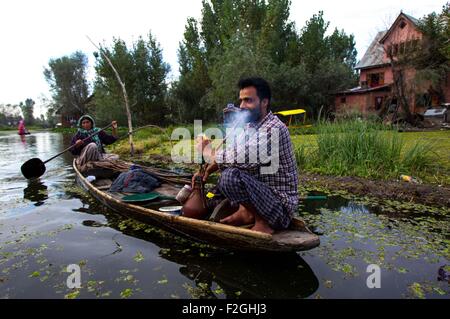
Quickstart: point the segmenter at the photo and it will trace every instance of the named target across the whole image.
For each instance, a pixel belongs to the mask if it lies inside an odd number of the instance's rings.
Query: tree
[[[444,102],[444,95],[443,88],[447,80],[447,77],[450,71],[450,42],[449,38],[450,30],[450,3],[447,3],[440,14],[432,13],[421,19],[418,28],[422,31],[424,36],[421,42],[420,48],[413,57],[408,60],[409,64],[417,70],[415,77],[416,83],[419,87],[425,88],[431,87],[438,94],[440,102]]]
[[[20,102],[19,106],[22,112],[25,123],[29,125],[32,125],[34,122],[33,112],[35,103],[32,99],[29,98],[25,100],[25,103],[21,102]]]
[[[135,79],[133,55],[132,54],[123,40],[119,38],[113,38],[113,43],[111,47],[103,45],[101,49],[103,53],[95,52],[96,63],[95,67],[96,73],[96,77],[94,83],[94,112],[99,123],[103,125],[117,119],[120,125],[127,125],[126,111],[124,105],[123,89],[121,85],[118,81],[115,73],[105,56],[107,56],[119,75],[127,93],[128,100],[130,101],[130,107],[133,121],[140,116],[134,113],[133,106],[135,105],[134,88]]]
[[[331,36],[330,35],[327,39],[329,46],[330,52],[330,56],[335,60],[341,63],[343,63],[351,69],[355,69],[357,53],[355,46],[356,44],[353,35],[348,35],[342,30],[340,31],[336,28]]]
[[[21,118],[20,109],[18,105],[8,104],[0,104],[0,124],[2,125],[9,126],[13,126],[17,124]]]
[[[120,75],[127,91],[133,120],[137,125],[163,123],[168,112],[165,99],[166,99],[167,85],[166,80],[170,69],[168,64],[164,62],[160,45],[150,32],[147,41],[140,37],[129,50],[124,40],[114,38],[112,48],[104,48],[105,52]],[[97,55],[96,71],[97,75],[94,86],[95,104],[95,113],[99,120],[103,122],[118,119],[120,123],[124,124],[123,118],[124,110],[122,106],[122,89],[118,83],[115,75],[104,56]]]
[[[178,53],[180,64],[180,77],[178,81],[174,83],[172,91],[173,99],[180,101],[179,112],[183,120],[189,122],[196,118],[208,118],[212,114],[200,107],[201,101],[211,86],[211,81],[208,73],[207,60],[207,54],[202,46],[202,41],[197,26],[197,21],[191,17],[187,23],[184,34],[184,39],[180,45]]]
[[[87,73],[88,61],[86,55],[79,50],[71,55],[55,59],[50,59],[48,67],[44,71],[44,75],[46,80],[50,86],[54,103],[60,110],[73,114],[80,115],[87,112],[87,105],[89,94],[89,88],[87,78]]]
[[[148,57],[149,75],[148,79],[149,97],[148,95],[149,103],[148,111],[151,116],[148,120],[152,123],[163,123],[168,112],[165,102],[167,94],[167,86],[166,79],[171,67],[164,62],[160,45],[153,36],[149,33],[148,46]]]
[[[356,58],[357,52],[355,48],[355,43],[353,35],[347,36],[344,31],[335,30],[330,36],[326,36],[326,32],[330,23],[323,19],[323,12],[320,10],[318,14],[314,14],[302,29],[299,36],[298,55],[298,65],[301,65],[301,70],[306,81],[300,81],[299,91],[303,93],[299,98],[312,113],[313,116],[317,116],[321,108],[326,113],[331,112],[334,101],[334,93],[346,88],[354,86],[357,82],[357,76],[353,69],[356,63]]]
[[[306,107],[317,112],[322,105],[327,108],[333,104],[333,94],[338,90],[356,84],[357,79],[353,68],[356,62],[356,53],[354,37],[336,29],[330,37],[325,35],[329,24],[323,18],[323,13],[319,12],[310,19],[299,34],[296,30],[295,24],[289,20],[291,0],[203,0],[202,19],[198,23],[193,17],[187,20],[184,36],[179,48],[180,77],[173,85],[170,91],[170,100],[173,105],[178,104],[176,115],[186,121],[191,121],[195,118],[213,120],[218,120],[225,105],[237,96],[236,84],[240,77],[261,75],[271,82],[273,91],[273,109],[292,107]],[[201,24],[201,33],[197,30]]]

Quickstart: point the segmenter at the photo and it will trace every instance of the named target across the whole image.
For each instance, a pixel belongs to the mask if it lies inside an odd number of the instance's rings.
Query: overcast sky
[[[199,18],[201,14],[201,0],[79,0],[75,1],[55,0],[12,0],[0,2],[0,103],[18,103],[29,97],[37,102],[37,113],[43,112],[39,107],[39,97],[43,95],[50,97],[49,89],[43,75],[43,70],[50,58],[56,58],[80,50],[88,55],[92,74],[93,58],[92,53],[95,49],[85,36],[89,35],[95,42],[111,43],[113,37],[120,37],[129,44],[141,35],[145,36],[150,30],[162,47],[165,61],[169,63],[172,69],[171,78],[176,77],[178,73],[177,54],[178,43],[182,40],[186,19],[190,17]],[[324,11],[324,18],[330,22],[330,32],[336,27],[355,37],[359,60],[378,31],[386,29],[401,11],[418,18],[433,11],[440,12],[446,0],[385,0],[367,1],[345,0],[316,0],[312,1],[292,0],[291,13],[291,20],[295,22],[298,29],[302,28],[307,20],[320,10]]]

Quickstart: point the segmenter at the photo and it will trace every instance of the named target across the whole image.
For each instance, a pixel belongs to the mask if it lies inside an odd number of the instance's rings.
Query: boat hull
[[[161,227],[170,231],[187,237],[223,248],[237,250],[282,252],[308,250],[320,245],[319,237],[311,232],[305,227],[304,231],[296,230],[288,230],[277,232],[272,235],[254,231],[247,229],[204,220],[200,220],[168,214],[147,208],[123,202],[98,189],[87,180],[78,170],[74,162],[73,166],[75,171],[78,184],[104,205],[121,214],[153,225]]]

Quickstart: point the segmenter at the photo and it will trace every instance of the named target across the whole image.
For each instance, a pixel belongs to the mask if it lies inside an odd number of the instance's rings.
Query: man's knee
[[[219,189],[226,192],[228,190],[232,187],[236,187],[236,185],[240,180],[240,173],[239,169],[235,168],[226,168],[221,174],[221,176],[219,182]]]

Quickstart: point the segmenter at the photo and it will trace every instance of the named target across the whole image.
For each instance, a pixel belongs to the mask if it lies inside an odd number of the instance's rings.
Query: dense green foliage
[[[438,14],[432,13],[421,19],[419,25],[419,29],[423,32],[424,36],[420,48],[409,62],[417,71],[416,78],[416,84],[425,90],[429,89],[431,83],[433,90],[437,92],[441,101],[444,101],[444,95],[443,88],[447,80],[447,77],[450,71],[450,3],[447,3],[443,8],[442,12]]]
[[[64,56],[60,58],[50,59],[48,67],[44,71],[44,75],[46,80],[50,86],[53,100],[50,106],[54,111],[64,112],[75,115],[83,114],[87,112],[87,104],[89,101],[89,88],[87,78],[88,59],[84,53],[78,51],[69,56]]]
[[[128,48],[125,42],[118,38],[113,40],[112,48],[102,48],[120,75],[121,79],[125,84],[133,118],[133,123],[140,125],[152,123],[163,123],[168,112],[166,101],[167,91],[167,76],[170,69],[168,64],[163,61],[162,49],[150,32],[146,40],[141,37]],[[118,119],[120,124],[124,125],[126,121],[123,93],[114,73],[104,56],[96,53],[96,71],[97,75],[94,86],[94,112],[100,123],[109,122],[113,119]]]
[[[311,17],[299,31],[294,22],[289,20],[291,0],[203,0],[201,19],[188,18],[178,52],[179,62],[179,77],[168,83],[169,66],[163,59],[160,45],[151,33],[145,38],[141,37],[130,45],[119,38],[114,38],[111,44],[102,45],[101,52],[95,53],[96,61],[95,69],[96,73],[92,94],[89,93],[86,77],[86,57],[80,52],[57,59],[52,59],[44,73],[53,91],[52,110],[61,109],[66,113],[71,110],[81,113],[89,112],[95,115],[100,125],[117,118],[122,126],[126,121],[123,92],[112,69],[102,53],[106,54],[118,72],[126,88],[134,125],[155,124],[191,123],[195,118],[210,122],[221,121],[222,110],[226,104],[237,101],[237,82],[241,77],[258,76],[266,78],[271,84],[273,92],[272,110],[277,110],[300,107],[307,109],[312,117],[318,116],[319,109],[331,111],[334,92],[356,85],[357,79],[353,68],[356,62],[355,38],[338,29],[328,33],[329,22],[323,20],[323,13],[319,12]]]
[[[353,35],[346,35],[344,31],[335,30],[330,36],[326,35],[329,23],[324,21],[322,11],[313,16],[299,32],[289,19],[290,0],[257,1],[243,0],[213,0],[203,2],[202,17],[200,23],[192,18],[188,20],[183,40],[179,47],[180,77],[174,84],[171,93],[171,99],[178,122],[190,122],[195,118],[220,120],[221,111],[227,103],[236,101],[237,93],[236,84],[239,78],[249,76],[260,76],[265,78],[272,84],[273,98],[272,108],[275,110],[300,107],[305,108],[317,115],[319,109],[323,106],[325,112],[331,109],[333,93],[356,84],[356,78],[353,68],[356,62],[356,53]]]

